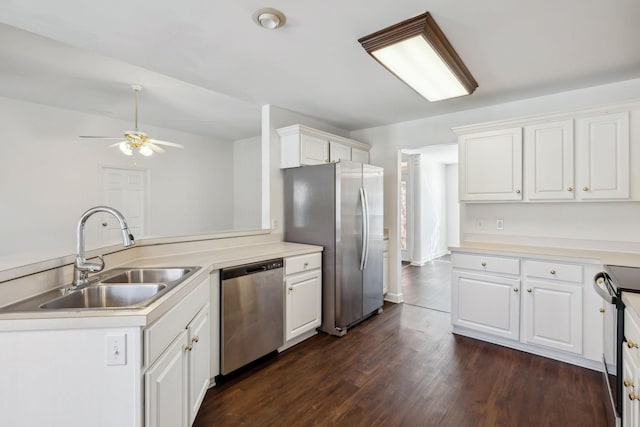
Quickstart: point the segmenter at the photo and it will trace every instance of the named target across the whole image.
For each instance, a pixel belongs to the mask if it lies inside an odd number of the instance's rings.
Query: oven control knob
[[[638,343],[636,343],[630,340],[628,340],[627,343],[628,348],[639,348],[639,347]]]

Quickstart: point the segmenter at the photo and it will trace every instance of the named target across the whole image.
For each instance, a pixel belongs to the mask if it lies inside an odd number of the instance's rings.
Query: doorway
[[[446,144],[430,146],[412,150],[402,150],[400,186],[400,223],[401,249],[403,235],[406,231],[406,241],[411,242],[406,251],[402,251],[402,270],[401,275],[404,303],[442,311],[449,312],[451,303],[451,267],[448,247],[459,245],[460,235],[460,207],[458,201],[458,157],[457,144]],[[405,158],[407,171],[404,170]],[[403,198],[403,188],[406,193]]]

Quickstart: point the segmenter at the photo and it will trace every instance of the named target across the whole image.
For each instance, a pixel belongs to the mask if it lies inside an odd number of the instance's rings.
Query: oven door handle
[[[609,291],[609,287],[607,286],[607,282],[608,278],[605,272],[598,272],[594,277],[593,287],[600,297],[604,300],[610,304],[615,304],[616,300],[615,296],[611,295]]]

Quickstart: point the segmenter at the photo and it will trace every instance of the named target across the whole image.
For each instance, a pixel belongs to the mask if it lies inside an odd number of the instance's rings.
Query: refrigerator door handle
[[[369,207],[368,200],[368,196],[366,188],[364,188],[364,204],[366,212],[367,213],[363,215],[366,217],[366,223],[365,232],[366,230],[364,241],[365,239],[364,252],[365,252],[364,257],[364,262],[363,269],[366,268],[367,264],[369,251],[370,229]]]
[[[362,186],[360,189],[360,197],[362,213],[362,239],[361,252],[360,271],[364,270],[366,260],[365,255],[366,257],[367,232],[368,226],[368,216],[366,210],[365,190]]]

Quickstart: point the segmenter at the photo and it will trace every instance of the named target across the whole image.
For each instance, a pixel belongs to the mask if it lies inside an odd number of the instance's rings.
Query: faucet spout
[[[88,280],[88,272],[98,272],[103,270],[105,265],[102,256],[98,256],[100,262],[96,263],[87,262],[85,255],[85,235],[84,231],[87,220],[94,214],[99,212],[108,213],[114,216],[118,222],[121,230],[123,245],[125,247],[130,247],[134,245],[135,241],[133,236],[130,232],[124,216],[116,209],[106,206],[97,206],[88,210],[82,214],[78,222],[77,229],[77,234],[76,257],[74,265],[74,278],[72,284],[73,289],[80,287],[86,284]]]

